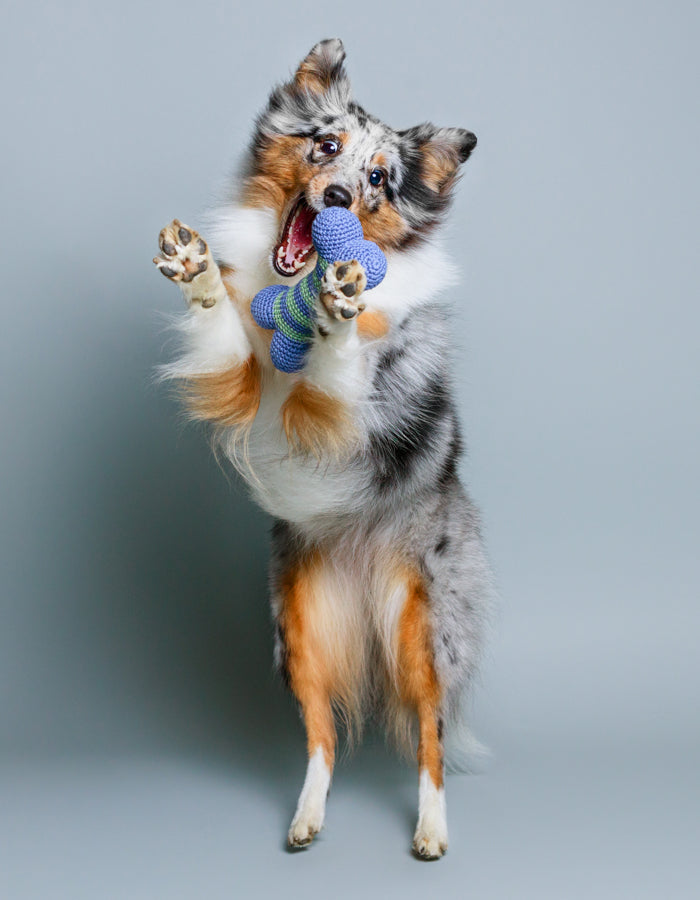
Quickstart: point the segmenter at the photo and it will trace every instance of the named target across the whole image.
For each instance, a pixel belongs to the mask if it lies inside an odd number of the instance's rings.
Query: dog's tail
[[[486,771],[491,754],[488,748],[477,740],[462,717],[455,717],[446,722],[444,738],[445,767],[448,773],[457,774],[480,774]],[[417,721],[410,709],[402,705],[396,704],[388,708],[387,736],[394,744],[401,755],[408,761],[415,761],[418,746]]]
[[[459,719],[451,724],[446,730],[444,746],[445,752],[445,765],[448,773],[459,774],[479,774],[484,772],[491,756],[489,749],[478,741],[463,719]]]

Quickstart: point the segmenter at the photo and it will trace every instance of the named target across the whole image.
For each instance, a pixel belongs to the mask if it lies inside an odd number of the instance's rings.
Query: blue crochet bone
[[[306,354],[314,336],[315,306],[324,273],[330,264],[342,261],[357,260],[363,267],[367,281],[366,289],[374,288],[383,280],[387,266],[386,258],[377,245],[364,239],[361,224],[355,215],[343,207],[329,207],[317,215],[312,224],[312,241],[319,257],[314,270],[293,286],[274,285],[266,287],[255,296],[251,305],[251,312],[257,324],[266,329],[274,329],[270,350],[271,359],[277,369],[290,374],[303,369]]]

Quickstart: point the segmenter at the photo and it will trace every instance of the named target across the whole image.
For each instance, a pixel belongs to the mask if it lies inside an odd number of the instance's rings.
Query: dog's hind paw
[[[447,850],[447,835],[424,829],[419,826],[414,837],[412,847],[414,854],[418,857],[425,860],[435,860],[441,858]]]
[[[294,817],[287,836],[287,844],[290,849],[301,849],[308,846],[321,829],[323,824],[323,815],[303,815]]]

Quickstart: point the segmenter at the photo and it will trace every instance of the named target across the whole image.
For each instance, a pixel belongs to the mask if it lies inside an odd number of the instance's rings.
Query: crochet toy
[[[385,276],[387,265],[386,258],[377,245],[364,239],[361,225],[357,217],[346,208],[334,206],[325,209],[317,215],[312,224],[312,241],[318,255],[318,261],[313,271],[291,287],[272,285],[261,290],[252,301],[251,312],[257,324],[266,329],[274,329],[270,350],[271,359],[277,369],[290,374],[303,369],[305,356],[314,337],[315,301],[319,294],[324,273],[330,264],[340,261],[356,260],[363,266],[367,281],[366,290],[378,285]]]

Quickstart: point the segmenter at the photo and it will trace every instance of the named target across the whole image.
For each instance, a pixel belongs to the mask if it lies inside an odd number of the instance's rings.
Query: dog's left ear
[[[431,190],[440,194],[447,193],[454,183],[459,167],[468,159],[476,145],[477,139],[473,133],[465,129],[455,128],[438,128],[430,124],[424,124],[400,133],[414,142],[420,156],[422,178]]]
[[[333,85],[349,91],[349,82],[343,65],[346,55],[342,41],[337,38],[324,40],[316,44],[300,64],[294,76],[294,83],[296,87],[309,92],[319,94],[327,92]]]

